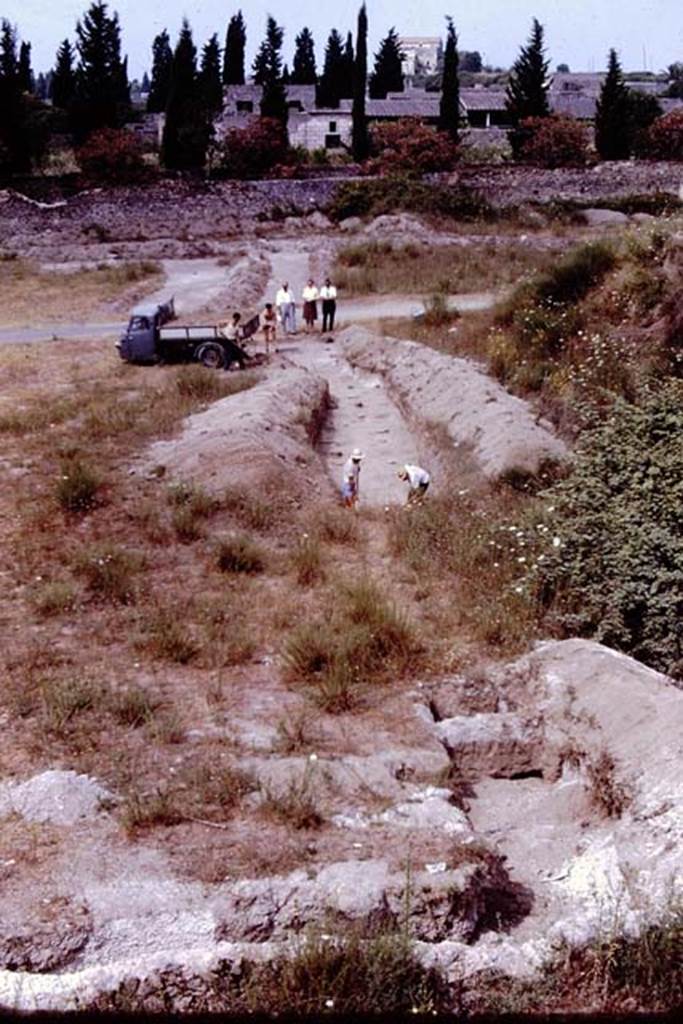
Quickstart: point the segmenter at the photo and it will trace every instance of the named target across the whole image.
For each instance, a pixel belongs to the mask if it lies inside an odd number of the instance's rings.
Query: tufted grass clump
[[[291,680],[310,685],[316,703],[325,710],[335,713],[350,710],[362,702],[370,687],[384,682],[390,677],[399,676],[420,663],[422,650],[414,629],[404,614],[387,599],[372,580],[365,579],[356,583],[340,587],[335,606],[327,616],[296,627],[287,637],[283,656],[287,674]]]
[[[115,604],[133,604],[136,599],[136,577],[144,565],[144,560],[140,554],[109,543],[85,546],[76,556],[74,567],[76,573],[83,578],[90,593],[97,599]]]
[[[266,562],[266,556],[264,550],[245,536],[227,537],[219,542],[216,553],[216,564],[220,571],[226,573],[237,573],[254,574],[263,572]]]
[[[99,493],[103,482],[99,473],[91,466],[80,458],[74,458],[63,461],[60,467],[58,479],[55,490],[55,494],[58,504],[66,513],[83,514],[89,512],[97,505]]]
[[[249,1009],[264,1012],[279,1012],[285,1006],[289,1012],[308,1018],[379,1015],[435,1014],[450,1007],[445,980],[436,969],[424,967],[416,956],[409,937],[399,923],[383,922],[373,925],[362,922],[327,929],[311,928],[300,937],[290,952],[249,973],[245,983],[245,1002]]]

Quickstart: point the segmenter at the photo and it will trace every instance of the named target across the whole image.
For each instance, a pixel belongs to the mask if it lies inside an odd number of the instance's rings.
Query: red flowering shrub
[[[374,126],[371,133],[371,150],[373,155],[366,165],[367,171],[372,174],[394,174],[417,176],[427,173],[452,170],[457,158],[457,148],[447,133],[439,132],[415,119],[403,118],[397,121]]]
[[[648,155],[662,159],[683,160],[683,109],[678,109],[656,119],[649,128],[647,135],[647,151]]]
[[[575,119],[557,115],[546,117],[536,117],[523,120],[516,131],[518,138],[517,155],[522,161],[547,168],[582,165],[586,163],[588,151],[588,137],[585,128]]]
[[[217,158],[212,171],[215,176],[242,179],[259,178],[270,172],[275,166],[287,163],[288,143],[286,131],[279,120],[268,118],[256,118],[244,127],[230,129],[218,149]]]
[[[88,181],[111,184],[125,184],[139,182],[149,177],[151,171],[144,161],[140,142],[131,132],[121,129],[104,128],[91,135],[75,154],[83,175]]]

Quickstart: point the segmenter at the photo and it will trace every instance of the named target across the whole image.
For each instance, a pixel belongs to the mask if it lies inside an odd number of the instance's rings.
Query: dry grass
[[[507,286],[547,265],[548,253],[540,249],[511,242],[501,244],[491,241],[477,245],[424,247],[414,244],[396,247],[387,242],[371,242],[340,249],[334,271],[337,286],[349,295],[384,294],[449,294],[494,290]]]
[[[33,326],[37,323],[103,319],[112,318],[111,303],[116,302],[117,307],[131,304],[159,287],[163,283],[164,275],[160,264],[154,261],[133,262],[110,265],[102,264],[93,269],[87,269],[66,273],[42,269],[37,265],[21,259],[0,261],[0,307],[3,311],[2,321],[5,326],[23,325]],[[35,301],[40,296],[38,307]]]

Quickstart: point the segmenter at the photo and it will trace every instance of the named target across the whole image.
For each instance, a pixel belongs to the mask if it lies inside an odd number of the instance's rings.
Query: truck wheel
[[[201,346],[196,353],[196,357],[199,362],[207,368],[216,369],[222,369],[225,365],[225,353],[223,347],[219,344],[212,341]]]

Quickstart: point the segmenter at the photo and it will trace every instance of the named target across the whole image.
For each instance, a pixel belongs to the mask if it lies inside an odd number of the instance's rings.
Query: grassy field
[[[28,260],[0,258],[0,302],[2,326],[28,326],[49,321],[68,322],[86,318],[90,320],[105,319],[112,316],[111,304],[126,306],[162,285],[164,275],[160,264],[155,261],[142,261],[100,266],[66,273],[53,270],[44,270]]]
[[[511,241],[501,244],[498,239],[475,245],[449,245],[430,248],[411,244],[394,248],[391,243],[370,242],[342,248],[338,254],[334,271],[335,283],[346,295],[387,294],[399,293],[416,294],[475,292],[503,288],[538,270],[547,263],[548,253],[539,248]]]

